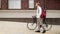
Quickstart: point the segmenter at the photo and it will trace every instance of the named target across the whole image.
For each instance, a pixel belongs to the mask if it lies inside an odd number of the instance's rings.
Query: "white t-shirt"
[[[42,8],[39,6],[37,6],[37,16],[35,17],[40,18],[42,12]]]

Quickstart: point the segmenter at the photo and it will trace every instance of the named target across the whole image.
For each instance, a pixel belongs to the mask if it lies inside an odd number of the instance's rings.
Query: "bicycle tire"
[[[46,18],[44,22],[45,22],[46,29],[47,27],[46,31],[49,31],[52,27],[52,23],[48,24],[48,21],[47,23]]]
[[[34,30],[37,27],[37,24],[36,23],[29,23],[29,22],[27,23],[27,27],[29,30]],[[30,25],[30,24],[32,24]],[[30,27],[31,26],[31,27]]]

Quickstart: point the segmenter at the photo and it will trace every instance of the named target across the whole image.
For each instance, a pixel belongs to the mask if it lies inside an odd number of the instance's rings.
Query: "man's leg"
[[[37,27],[35,31],[37,32],[40,31],[40,27],[41,28],[43,23],[42,22],[42,18],[38,18],[37,21]]]
[[[43,18],[41,18],[40,24],[42,25],[43,31],[42,33],[45,33],[46,31],[44,26],[43,25]]]
[[[39,23],[40,19],[41,18],[37,18],[37,29],[36,27],[35,32],[40,32],[40,21]]]
[[[43,18],[38,18],[37,21],[37,27],[35,31],[38,32],[40,32],[40,25],[43,29],[43,32],[41,33],[45,33],[46,31],[43,25]]]

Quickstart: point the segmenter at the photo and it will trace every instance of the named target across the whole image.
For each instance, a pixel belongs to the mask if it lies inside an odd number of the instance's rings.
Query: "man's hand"
[[[37,17],[35,16],[37,15],[33,16],[31,17],[33,18]]]

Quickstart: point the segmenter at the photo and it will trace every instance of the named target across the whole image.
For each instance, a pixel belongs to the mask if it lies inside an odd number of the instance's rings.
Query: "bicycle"
[[[37,19],[35,15],[32,19],[33,19],[33,22],[31,23],[28,22],[27,24],[27,28],[30,30],[34,30],[37,26]],[[50,24],[49,25],[47,21],[46,23],[46,18],[44,18],[43,21],[43,23],[46,29],[46,31],[49,31],[52,27],[52,23]]]

